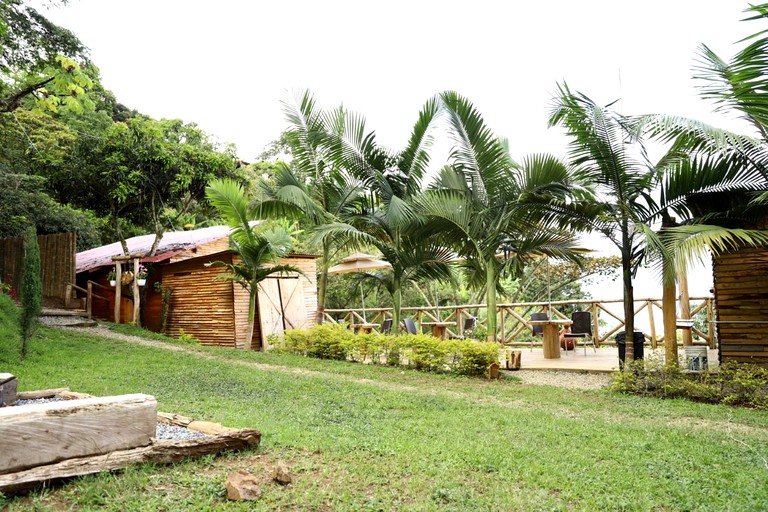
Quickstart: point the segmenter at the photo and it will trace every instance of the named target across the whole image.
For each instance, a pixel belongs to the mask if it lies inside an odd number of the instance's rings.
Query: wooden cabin
[[[147,282],[140,288],[141,324],[149,329],[176,337],[186,334],[198,339],[202,344],[242,348],[247,345],[249,293],[236,282],[220,279],[227,272],[223,266],[209,265],[217,261],[236,264],[238,256],[229,249],[229,229],[224,225],[192,231],[165,233],[154,256],[140,258],[140,262],[149,270]],[[281,335],[284,329],[305,328],[313,326],[317,304],[315,255],[293,254],[281,261],[301,269],[304,274],[272,276],[259,285],[254,332],[250,347],[254,349],[266,348],[269,335]],[[112,258],[124,254],[119,243],[77,253],[77,286],[86,287],[88,279],[95,282],[105,299],[92,301],[93,317],[114,321],[114,289],[110,286],[106,275],[115,267]],[[121,322],[132,322],[133,302],[129,277],[123,284],[124,295],[121,306]],[[154,234],[127,240],[130,254],[144,254],[151,248]],[[126,271],[130,271],[130,264],[123,264]]]
[[[716,307],[716,329],[719,341],[721,362],[732,361],[752,363],[768,368],[768,248],[744,248],[737,251],[720,255],[713,259],[714,285],[714,292]]]

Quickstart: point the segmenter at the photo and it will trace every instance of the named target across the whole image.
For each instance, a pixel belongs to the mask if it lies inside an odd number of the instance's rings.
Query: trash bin
[[[633,332],[633,344],[634,360],[642,360],[644,357],[644,336],[642,332]],[[626,348],[626,335],[625,330],[617,334],[615,338],[619,351],[620,368],[623,368],[625,360]]]

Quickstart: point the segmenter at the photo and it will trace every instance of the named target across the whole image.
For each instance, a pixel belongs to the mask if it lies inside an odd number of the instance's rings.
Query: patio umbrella
[[[328,269],[328,274],[341,273],[364,272],[366,271],[387,268],[391,267],[390,263],[375,258],[375,256],[363,253],[355,253],[342,259],[340,263]],[[367,323],[365,310],[364,295],[361,281],[360,286],[362,303],[363,319]]]

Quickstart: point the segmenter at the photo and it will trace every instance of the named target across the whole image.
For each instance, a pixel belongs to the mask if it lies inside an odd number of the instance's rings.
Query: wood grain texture
[[[186,458],[259,446],[261,435],[257,429],[227,429],[223,433],[189,440],[169,441],[157,441],[148,446],[111,452],[107,454],[75,458],[8,474],[0,474],[0,492],[16,492],[30,488],[43,481],[65,478],[119,469],[135,463],[151,463],[164,464],[177,462]]]
[[[747,362],[768,368],[768,308],[768,250],[757,248],[744,248],[737,251],[720,255],[713,258],[714,287],[715,291],[717,330],[722,362],[730,361]]]
[[[157,404],[153,396],[140,394],[79,399],[4,408],[0,409],[0,439],[5,440],[0,455],[0,473],[9,473],[71,458],[101,454],[148,445],[155,434],[157,419]]]

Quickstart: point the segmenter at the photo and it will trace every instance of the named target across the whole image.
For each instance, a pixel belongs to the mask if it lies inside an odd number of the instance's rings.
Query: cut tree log
[[[11,406],[15,404],[17,400],[17,386],[18,382],[16,377],[10,373],[0,373],[0,407]]]
[[[53,388],[51,389],[38,390],[30,391],[22,391],[18,392],[17,396],[19,400],[33,400],[45,398],[50,398],[59,396],[62,392],[68,392],[71,390],[68,388]]]
[[[0,439],[5,440],[0,455],[0,474],[16,472],[21,470],[72,458],[102,454],[149,445],[156,432],[157,418],[157,403],[153,396],[141,394],[124,395],[60,401],[0,409]]]
[[[225,432],[212,436],[207,436],[189,440],[170,441],[156,441],[149,446],[112,452],[107,454],[77,458],[13,473],[0,475],[0,492],[16,492],[30,488],[43,481],[65,478],[118,469],[137,463],[173,463],[186,458],[259,446],[261,434],[257,429],[231,429],[221,427]]]
[[[152,440],[149,446],[118,450],[107,453],[71,458],[4,474],[2,458],[6,453],[0,454],[0,492],[17,492],[29,489],[42,482],[119,469],[138,463],[173,463],[187,458],[259,446],[261,435],[257,429],[237,429],[229,428],[217,423],[202,421],[172,413],[157,412],[153,419],[152,436],[154,436],[157,422],[186,428],[208,434],[202,437],[186,440]],[[80,401],[75,399],[91,396],[85,394],[72,392],[67,388],[20,392],[19,399],[32,399],[58,397],[69,399],[64,402],[56,402],[53,404],[65,405]],[[29,411],[30,405],[12,409]],[[113,399],[119,397],[105,397]]]

